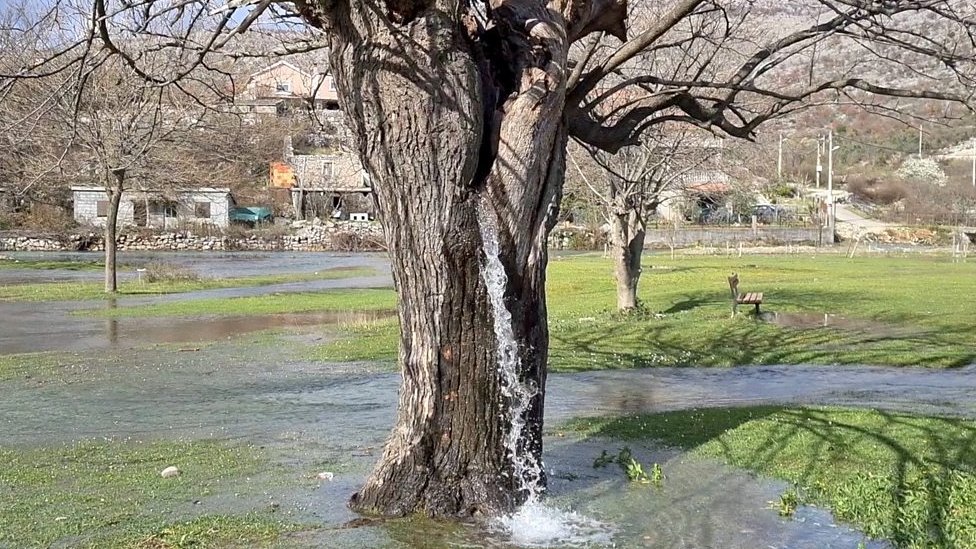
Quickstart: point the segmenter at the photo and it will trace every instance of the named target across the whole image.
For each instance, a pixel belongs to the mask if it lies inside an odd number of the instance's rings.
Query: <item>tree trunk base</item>
[[[478,518],[513,512],[521,502],[516,500],[510,487],[500,485],[498,475],[480,475],[449,479],[435,479],[429,471],[415,471],[408,479],[403,476],[388,478],[381,485],[373,479],[349,500],[351,510],[367,515],[402,516],[418,513],[431,517]]]

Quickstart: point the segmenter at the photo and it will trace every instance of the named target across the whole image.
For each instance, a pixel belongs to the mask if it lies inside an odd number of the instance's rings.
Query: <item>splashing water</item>
[[[509,417],[511,424],[505,443],[508,455],[512,462],[520,490],[527,492],[529,501],[536,500],[544,489],[541,481],[542,467],[532,452],[519,447],[519,442],[525,427],[524,413],[528,410],[532,399],[539,389],[531,384],[522,382],[519,378],[520,363],[517,344],[512,327],[512,316],[505,304],[505,289],[507,285],[507,276],[501,261],[497,227],[493,213],[483,206],[478,209],[479,225],[484,247],[485,261],[482,267],[482,276],[486,284],[493,313],[493,320],[498,348],[498,368],[501,378],[503,396],[510,401]]]
[[[609,525],[571,511],[566,511],[545,505],[537,500],[529,500],[513,514],[498,518],[490,525],[493,529],[505,535],[510,543],[522,547],[583,547],[608,546],[612,544],[613,533]]]
[[[505,289],[507,285],[507,276],[500,258],[500,249],[497,224],[493,213],[483,204],[478,209],[478,220],[485,253],[485,260],[481,270],[487,289],[493,313],[493,321],[498,347],[498,368],[501,378],[503,396],[510,402],[509,418],[511,426],[505,441],[508,457],[512,460],[513,470],[521,490],[528,494],[527,501],[513,514],[496,519],[491,527],[506,534],[512,543],[528,547],[548,547],[554,544],[571,547],[580,546],[606,545],[611,543],[611,530],[607,525],[572,512],[567,512],[542,504],[540,499],[544,489],[542,482],[542,465],[532,452],[519,444],[525,425],[524,415],[538,391],[537,385],[519,379],[520,363],[517,344],[512,326],[512,316],[505,304]]]

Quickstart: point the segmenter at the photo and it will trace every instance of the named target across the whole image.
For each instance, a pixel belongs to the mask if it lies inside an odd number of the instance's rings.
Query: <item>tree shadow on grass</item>
[[[715,299],[711,297],[695,296],[687,295],[684,299],[673,304],[669,308],[662,311],[662,314],[672,314],[689,311],[706,305],[710,305],[714,303]]]
[[[730,320],[727,315],[729,299],[722,299],[720,292],[687,295],[668,309],[684,313],[663,318],[611,317],[584,324],[558,323],[551,328],[554,368],[566,371],[600,368],[633,368],[659,366],[698,366],[807,363],[882,364],[945,367],[965,366],[976,361],[976,352],[967,343],[966,332],[950,330],[919,329],[891,324],[892,329],[884,331],[863,329],[852,330],[830,327],[802,328],[782,328],[741,315]],[[811,299],[807,292],[777,292],[774,302],[787,309],[803,309],[799,305]],[[843,302],[858,298],[846,292],[820,292],[816,293],[819,302]]]
[[[919,417],[901,413],[849,409],[764,406],[760,407],[693,410],[607,420],[579,420],[580,429],[590,434],[625,439],[646,438],[720,458],[732,465],[794,482],[809,502],[826,506],[840,519],[855,524],[871,536],[888,538],[898,547],[976,547],[976,422],[946,417]]]

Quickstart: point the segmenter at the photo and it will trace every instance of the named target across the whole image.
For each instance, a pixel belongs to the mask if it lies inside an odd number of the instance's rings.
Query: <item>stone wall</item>
[[[646,233],[645,248],[649,249],[674,247],[685,248],[696,246],[717,246],[729,244],[755,244],[776,245],[789,244],[793,245],[802,244],[820,245],[834,243],[827,228],[767,226],[760,225],[756,227],[722,227],[696,226],[662,229],[649,228]],[[559,225],[551,232],[549,244],[552,249],[602,249],[606,242],[606,234],[590,228]]]
[[[222,250],[245,251],[364,251],[384,249],[384,239],[381,227],[373,222],[316,222],[296,222],[288,227],[277,227],[267,230],[257,230],[239,234],[195,234],[190,230],[161,232],[129,231],[120,234],[117,241],[119,250],[200,251]],[[0,232],[0,251],[97,251],[103,249],[102,232],[98,229],[64,235],[7,231]]]
[[[755,244],[759,243],[771,245],[799,244],[826,245],[833,244],[832,236],[827,228],[767,226],[754,227],[684,227],[677,229],[648,229],[644,248],[667,248],[671,246],[682,248],[693,246],[710,246],[732,244]]]

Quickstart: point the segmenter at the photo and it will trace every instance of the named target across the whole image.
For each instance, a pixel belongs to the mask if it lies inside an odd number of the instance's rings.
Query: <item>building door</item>
[[[133,223],[138,227],[148,227],[148,208],[145,200],[133,201]]]

